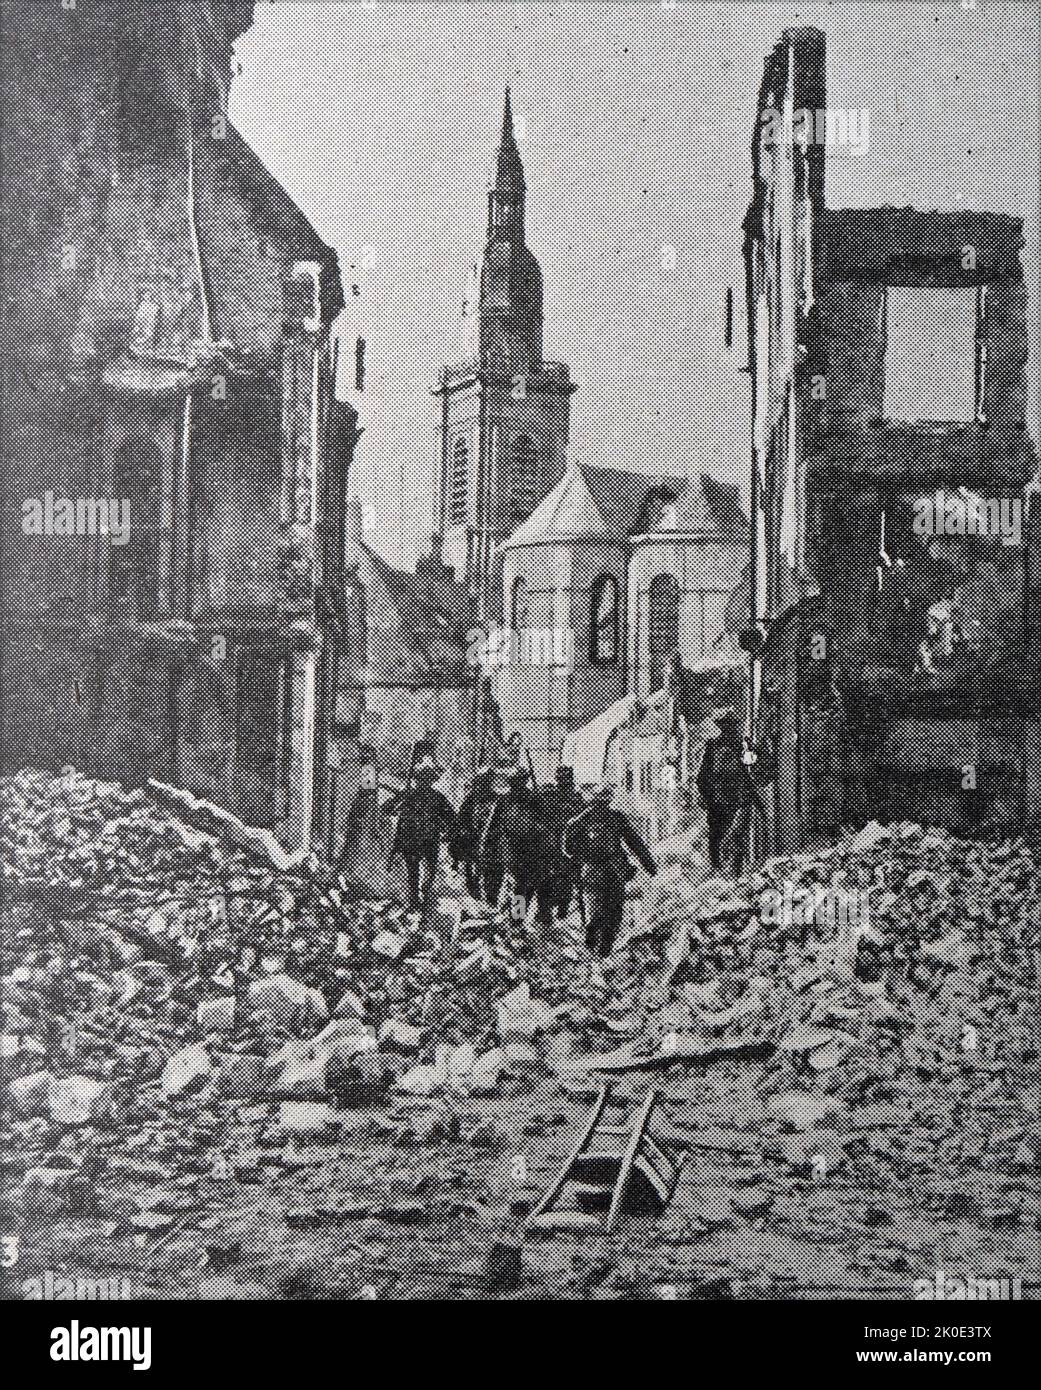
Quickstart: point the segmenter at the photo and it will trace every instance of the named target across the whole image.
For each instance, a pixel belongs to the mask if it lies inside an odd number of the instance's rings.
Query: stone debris
[[[272,1192],[287,1232],[356,1223],[375,1249],[385,1228],[460,1222],[466,1213],[525,1214],[553,1171],[527,1167],[546,1144],[558,1163],[600,1083],[661,1087],[668,1143],[688,1155],[674,1199],[657,1224],[680,1249],[751,1228],[852,1243],[849,1268],[895,1272],[891,1247],[859,1243],[914,1186],[916,1208],[1014,1237],[1037,1228],[1041,860],[1025,840],[973,843],[913,825],[869,826],[822,852],[772,860],[737,883],[708,876],[698,841],[676,846],[609,961],[591,961],[574,918],[540,929],[461,896],[441,898],[422,921],[393,902],[358,899],[319,864],[277,866],[247,854],[241,835],[186,827],[145,796],[76,775],[26,772],[0,782],[4,861],[0,1143],[6,1158],[2,1198],[16,1220],[88,1212],[109,1239],[184,1242],[195,1229],[197,1251],[230,1249],[245,1237],[224,1228],[234,1207]],[[505,1294],[530,1276],[510,1238],[488,1234],[474,1277],[478,1285]],[[440,1145],[460,1146],[458,1166],[440,1152],[436,1178],[422,1168],[423,1154]],[[562,1238],[581,1241],[592,1226],[579,1220]],[[221,1229],[199,1225],[210,1209]]]
[[[170,1058],[163,1070],[162,1087],[164,1095],[170,1098],[183,1097],[199,1090],[209,1081],[212,1074],[212,1066],[208,1052],[202,1044],[194,1043],[180,1050]]]

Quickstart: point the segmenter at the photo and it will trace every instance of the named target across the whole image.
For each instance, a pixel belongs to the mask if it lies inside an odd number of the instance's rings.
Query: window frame
[[[620,612],[620,586],[616,577],[609,573],[603,573],[594,580],[590,594],[590,632],[589,653],[590,663],[595,667],[607,668],[619,665],[621,653]],[[611,655],[603,656],[600,651],[601,623],[599,613],[601,598],[608,591],[612,595],[610,613],[610,643]]]
[[[525,431],[512,438],[510,446],[510,522],[520,524],[531,515],[539,501],[539,453],[535,440]]]
[[[530,628],[530,596],[527,578],[523,575],[517,575],[512,582],[510,593],[510,624],[512,632],[517,633]],[[523,628],[518,620],[521,615],[519,611],[519,606],[522,599],[525,605],[524,617],[526,621]]]
[[[446,508],[446,521],[448,526],[462,525],[466,523],[469,513],[470,455],[469,445],[463,435],[457,435],[453,441],[448,460],[448,470]]]
[[[683,598],[683,587],[678,577],[670,570],[663,570],[652,577],[647,586],[647,640],[646,644],[648,688],[652,691],[661,688],[664,683],[665,666],[669,659],[679,647]],[[655,592],[668,585],[670,596],[675,595],[675,615],[673,619],[670,602],[669,631],[675,627],[675,642],[668,652],[657,652],[654,647],[655,617]],[[654,666],[659,659],[662,667],[659,684],[654,684],[655,677]]]
[[[984,400],[987,348],[985,337],[986,294],[987,286],[983,284],[928,285],[884,284],[882,288],[881,318],[882,322],[882,383],[881,420],[885,425],[900,427],[917,426],[962,428],[979,423],[985,423]],[[919,292],[960,290],[973,293],[973,398],[970,418],[954,418],[923,414],[910,418],[889,414],[887,407],[890,353],[890,297],[893,291],[901,290]]]

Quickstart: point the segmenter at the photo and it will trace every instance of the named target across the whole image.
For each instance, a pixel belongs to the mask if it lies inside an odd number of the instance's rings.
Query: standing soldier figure
[[[539,802],[545,827],[553,839],[553,900],[558,919],[563,919],[569,911],[575,887],[574,868],[571,860],[564,854],[563,843],[566,826],[584,807],[583,799],[575,789],[573,768],[562,764],[556,771],[554,784],[540,789]]]
[[[552,900],[552,873],[551,838],[541,821],[538,803],[526,770],[519,765],[509,770],[507,794],[496,800],[482,835],[480,853],[482,865],[499,865],[504,875],[499,903],[504,907],[509,887],[522,902],[525,913],[533,900],[537,900],[537,918],[541,924],[548,925]]]
[[[495,805],[494,770],[489,764],[483,764],[474,772],[457,810],[457,836],[453,844],[453,853],[463,870],[467,890],[471,897],[477,897],[483,892],[488,893],[491,879],[497,896],[499,884],[494,881],[494,866],[489,866],[491,873],[484,872],[480,856],[481,839],[489,817]]]
[[[455,815],[448,800],[434,785],[443,772],[429,750],[420,755],[414,754],[409,778],[404,790],[389,809],[397,809],[397,817],[388,862],[388,868],[399,853],[406,865],[409,911],[428,909],[442,838],[451,842],[455,834]]]
[[[761,805],[745,757],[745,745],[736,713],[732,708],[717,712],[712,718],[720,733],[707,740],[696,784],[706,811],[709,861],[712,869],[723,869],[723,844],[730,836],[734,875],[740,874],[743,867],[752,805]]]
[[[651,875],[657,872],[657,863],[624,814],[610,807],[614,788],[607,783],[596,791],[588,805],[568,822],[564,836],[564,851],[579,870],[580,906],[584,903],[586,943],[589,950],[602,957],[610,954],[623,918],[626,885],[636,874],[630,855]]]
[[[387,829],[382,817],[379,801],[379,779],[377,753],[371,745],[363,744],[359,746],[360,766],[360,784],[346,815],[342,848],[336,867],[343,878],[373,897],[384,897],[389,890],[387,867]]]

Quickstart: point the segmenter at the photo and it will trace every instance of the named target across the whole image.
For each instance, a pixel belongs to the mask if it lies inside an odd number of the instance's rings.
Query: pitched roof
[[[610,538],[612,533],[607,521],[593,496],[584,473],[577,466],[569,465],[560,481],[556,485],[503,544],[505,548],[547,541],[592,537]]]
[[[680,476],[652,475],[569,463],[562,479],[502,545],[503,549],[541,543],[597,538],[621,542],[633,535],[657,530],[647,514],[649,500],[657,493],[677,503],[671,531],[742,543],[748,541],[748,521],[741,506],[739,488],[702,473],[697,483]]]
[[[665,478],[619,470],[582,466],[571,462],[562,478],[531,514],[502,544],[503,549],[532,544],[568,540],[599,538],[621,543],[632,533],[650,494],[664,486],[677,495],[686,484],[683,478]]]
[[[681,476],[652,475],[600,467],[589,467],[585,472],[591,492],[612,533],[627,536],[636,530],[651,493],[663,493],[675,500],[687,486],[687,480]]]
[[[366,664],[372,684],[418,688],[445,686],[454,688],[472,684],[474,669],[467,660],[466,631],[473,625],[472,601],[464,588],[452,579],[434,583],[426,576],[397,570],[362,541],[359,547],[358,578],[364,590],[367,637]]]
[[[697,485],[687,484],[678,502],[674,529],[678,532],[714,536],[721,540],[744,542],[749,538],[749,523],[741,505],[739,487],[723,482],[702,472]]]

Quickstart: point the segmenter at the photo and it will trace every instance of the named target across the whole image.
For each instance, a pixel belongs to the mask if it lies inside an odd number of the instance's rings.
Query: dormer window
[[[669,494],[655,491],[649,495],[646,505],[646,517],[648,530],[675,530],[677,525],[677,506],[673,497]]]

